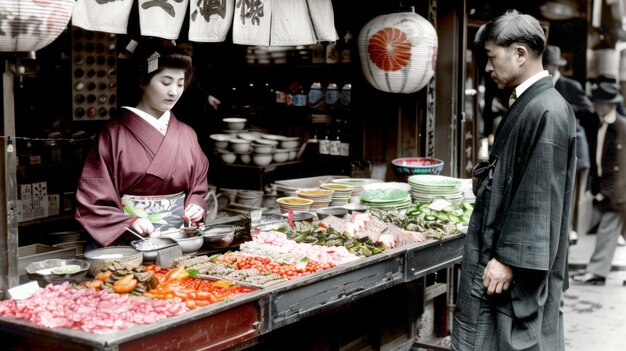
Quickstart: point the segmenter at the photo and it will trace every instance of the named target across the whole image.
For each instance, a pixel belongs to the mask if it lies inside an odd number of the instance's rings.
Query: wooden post
[[[11,71],[9,61],[6,59],[3,77],[3,104],[4,108],[3,129],[3,147],[0,153],[0,174],[0,189],[4,189],[1,195],[0,204],[0,225],[2,232],[0,243],[0,252],[6,253],[0,260],[0,286],[3,292],[12,287],[19,285],[17,268],[18,264],[18,246],[17,197],[15,124],[14,85],[14,75]]]

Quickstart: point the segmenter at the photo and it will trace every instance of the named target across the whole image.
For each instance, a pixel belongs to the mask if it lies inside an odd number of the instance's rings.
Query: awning
[[[88,30],[122,34],[126,34],[130,13],[134,4],[138,5],[140,34],[144,36],[150,36],[173,40],[179,38],[184,21],[188,21],[189,26],[188,39],[195,42],[219,42],[224,41],[232,25],[233,43],[245,45],[262,45],[266,46],[277,45],[309,45],[321,41],[336,41],[338,37],[334,24],[334,15],[331,0],[137,0],[77,0],[72,17],[72,24]]]

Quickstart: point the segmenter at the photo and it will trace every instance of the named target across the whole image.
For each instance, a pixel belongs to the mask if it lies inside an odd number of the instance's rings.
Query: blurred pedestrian
[[[593,213],[600,219],[596,234],[596,245],[590,261],[583,272],[573,275],[572,280],[580,284],[597,285],[604,285],[612,264],[618,238],[622,234],[624,221],[626,213],[626,117],[617,113],[617,105],[624,100],[619,92],[617,84],[603,82],[598,84],[594,84],[591,93],[591,99],[594,103],[598,118],[597,128],[588,133],[590,149],[590,155],[593,155],[589,175],[589,190],[593,199]]]
[[[577,157],[575,183],[572,204],[572,210],[570,222],[569,235],[570,245],[576,244],[579,236],[577,231],[578,209],[578,204],[580,197],[585,192],[588,171],[590,164],[587,139],[584,129],[580,123],[591,119],[596,118],[593,105],[579,81],[563,76],[560,71],[561,67],[565,66],[567,62],[561,55],[561,49],[557,46],[551,45],[547,45],[543,57],[543,63],[544,67],[552,77],[555,88],[573,108],[577,121]]]
[[[542,57],[546,43],[545,34],[538,20],[515,10],[510,10],[501,16],[480,27],[474,41],[477,47],[484,50],[487,56],[486,73],[496,82],[499,89],[512,89],[509,110],[498,127],[488,163],[481,163],[473,170],[477,185],[475,206],[466,236],[453,327],[452,350],[565,350],[564,333],[561,305],[564,291],[567,287],[567,236],[575,168],[576,121],[572,108],[555,89],[547,71],[543,70]]]

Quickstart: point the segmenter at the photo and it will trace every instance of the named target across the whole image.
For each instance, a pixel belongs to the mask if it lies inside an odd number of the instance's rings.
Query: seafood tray
[[[272,281],[272,284],[265,285],[261,284],[257,284],[244,281],[231,279],[213,275],[208,275],[201,274],[194,276],[195,278],[211,280],[222,280],[226,279],[232,282],[237,285],[244,287],[258,289],[263,289],[276,284],[283,282],[288,280],[278,280]]]

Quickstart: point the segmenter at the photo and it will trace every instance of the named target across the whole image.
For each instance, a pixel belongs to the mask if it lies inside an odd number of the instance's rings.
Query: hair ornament
[[[159,53],[155,51],[154,53],[147,58],[148,67],[147,68],[147,73],[151,73],[157,70],[158,68],[158,59],[160,56],[160,54]]]

